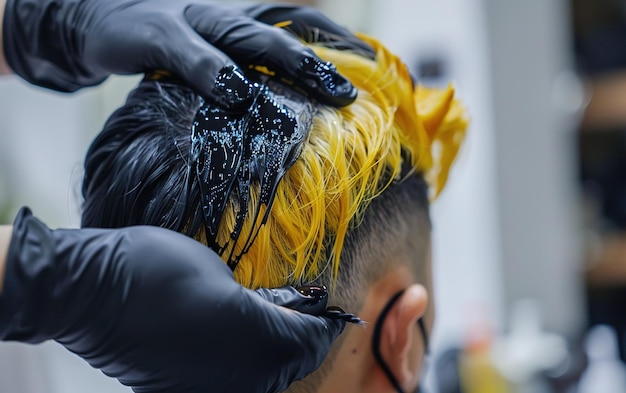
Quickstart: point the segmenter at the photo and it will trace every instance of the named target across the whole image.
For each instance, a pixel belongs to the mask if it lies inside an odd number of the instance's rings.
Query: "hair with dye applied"
[[[307,141],[298,160],[279,183],[269,218],[234,272],[236,279],[249,288],[268,287],[313,282],[323,274],[336,283],[347,236],[363,221],[368,206],[389,188],[403,183],[407,178],[425,176],[433,197],[437,196],[445,184],[451,164],[463,139],[467,123],[463,109],[455,98],[453,87],[435,91],[414,84],[405,65],[376,40],[363,37],[376,51],[376,61],[352,53],[318,46],[312,47],[322,59],[332,62],[360,91],[354,104],[341,108],[319,106]],[[185,233],[202,241],[205,235],[198,186],[186,187],[194,180],[187,177],[191,124],[202,100],[191,89],[172,83],[146,80],[129,96],[126,105],[114,113],[90,148],[85,165],[83,226],[114,227],[138,224],[157,225]],[[234,229],[236,210],[232,202],[225,209],[218,233],[218,243],[224,244]],[[257,209],[259,184],[251,190],[250,211]],[[242,233],[250,233],[251,220],[246,220]]]

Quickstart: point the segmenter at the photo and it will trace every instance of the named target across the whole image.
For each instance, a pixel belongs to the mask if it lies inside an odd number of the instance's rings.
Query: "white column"
[[[505,295],[507,306],[522,298],[535,299],[542,308],[545,326],[554,331],[570,336],[580,333],[584,322],[580,243],[577,230],[578,220],[576,176],[577,168],[575,153],[576,110],[582,102],[582,94],[571,71],[573,67],[568,8],[565,0],[532,0],[518,1],[484,0],[489,33],[495,139],[497,148],[497,172]]]

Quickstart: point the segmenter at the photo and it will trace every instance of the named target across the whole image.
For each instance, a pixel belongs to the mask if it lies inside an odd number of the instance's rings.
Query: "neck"
[[[371,351],[372,336],[377,318],[391,297],[399,291],[406,288],[412,284],[414,280],[413,275],[410,270],[402,266],[393,270],[370,287],[367,294],[363,307],[357,314],[366,322],[366,327],[349,325],[344,333],[345,338],[335,358],[333,368],[337,368],[341,371],[333,370],[317,391],[322,392],[392,392],[393,388],[375,360]]]

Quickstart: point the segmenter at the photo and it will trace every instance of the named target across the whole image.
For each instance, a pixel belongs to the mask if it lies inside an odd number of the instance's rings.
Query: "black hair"
[[[165,227],[192,237],[203,224],[200,203],[200,190],[193,182],[188,182],[186,161],[189,155],[191,125],[196,112],[203,100],[189,88],[177,84],[144,80],[129,96],[125,105],[114,112],[88,150],[85,161],[85,172],[82,190],[83,196],[82,227],[111,228],[134,225],[151,225]]]

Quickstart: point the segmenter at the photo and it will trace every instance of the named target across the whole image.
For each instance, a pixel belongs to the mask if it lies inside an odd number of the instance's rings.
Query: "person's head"
[[[425,345],[416,321],[424,319],[427,332],[432,328],[433,312],[431,290],[429,198],[441,190],[465,132],[466,120],[451,88],[439,92],[414,85],[405,65],[376,41],[369,41],[377,50],[376,61],[351,53],[320,47],[314,49],[324,59],[332,62],[360,91],[355,103],[340,109],[316,105],[312,126],[298,158],[277,185],[267,220],[261,227],[252,215],[244,221],[243,234],[259,231],[246,251],[245,240],[235,242],[235,253],[243,254],[233,274],[242,285],[252,288],[322,284],[329,286],[330,304],[358,314],[368,325],[348,327],[318,371],[289,388],[295,391],[379,392],[394,391],[371,349],[376,320],[393,296],[404,290],[382,322],[379,338],[380,354],[405,391],[413,390],[418,380]],[[189,88],[163,81],[145,80],[130,95],[125,105],[113,114],[89,150],[85,164],[83,227],[117,227],[141,224],[166,227],[206,241],[206,219],[201,202],[202,192],[190,154],[192,125],[203,100]],[[226,244],[235,229],[241,196],[231,192],[218,228],[216,245]],[[249,194],[249,212],[259,206],[259,184],[253,181]]]

